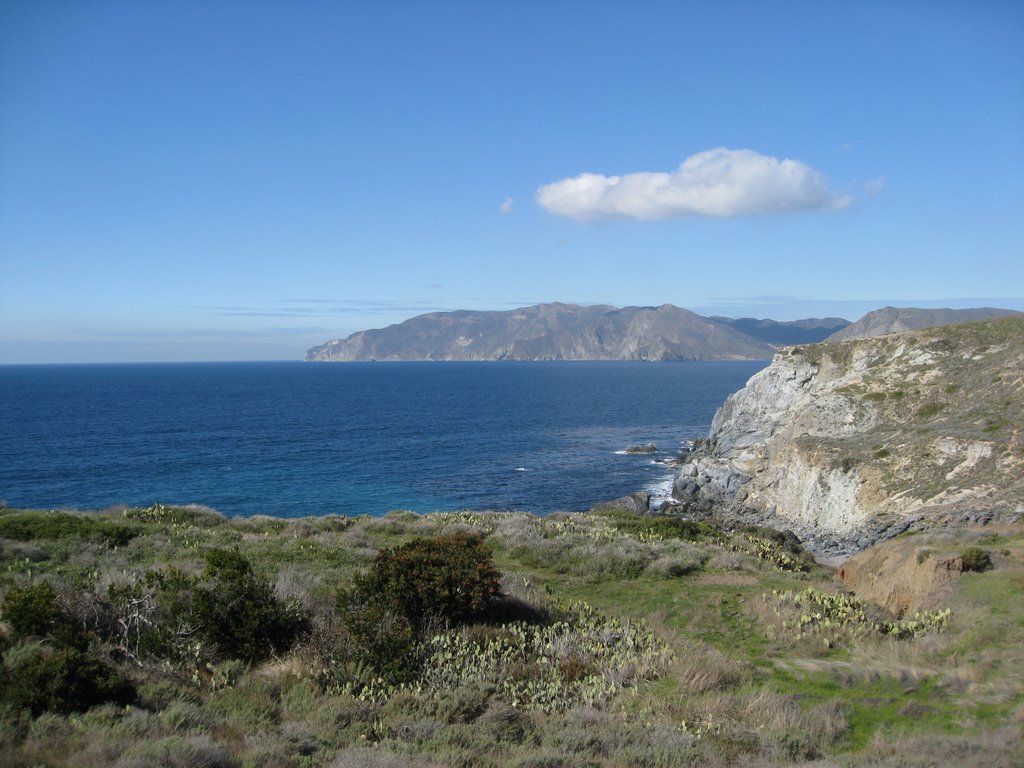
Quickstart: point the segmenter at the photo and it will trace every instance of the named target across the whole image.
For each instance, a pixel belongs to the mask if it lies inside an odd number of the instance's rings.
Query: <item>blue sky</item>
[[[698,312],[786,319],[834,314],[852,319],[879,305],[1024,307],[1024,4],[1017,2],[310,2],[148,2],[4,0],[0,4],[0,362],[297,359],[313,344],[436,309],[502,309],[548,301],[634,305],[676,304]]]

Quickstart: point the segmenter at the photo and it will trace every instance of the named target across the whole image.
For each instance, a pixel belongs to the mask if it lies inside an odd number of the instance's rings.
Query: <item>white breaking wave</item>
[[[675,500],[672,494],[675,476],[674,471],[667,469],[667,474],[657,481],[649,486],[645,489],[650,495],[650,509],[655,510],[663,503],[667,501],[674,502]]]

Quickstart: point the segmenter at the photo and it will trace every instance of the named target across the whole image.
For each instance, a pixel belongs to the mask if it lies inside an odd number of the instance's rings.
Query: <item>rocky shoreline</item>
[[[905,533],[1015,523],[1024,519],[1024,457],[1015,419],[1005,406],[1019,401],[1024,386],[1019,366],[1024,359],[1024,318],[1013,317],[854,341],[787,348],[737,392],[729,396],[715,414],[709,436],[673,462],[677,468],[671,499],[644,509],[642,493],[611,502],[627,508],[712,522],[722,527],[766,526],[794,533],[810,551],[822,558],[843,558]]]
[[[626,510],[640,515],[678,516],[689,520],[706,521],[726,530],[733,530],[750,526],[763,526],[791,533],[824,564],[837,565],[852,555],[906,533],[953,529],[1019,521],[1022,517],[1000,518],[991,510],[965,510],[938,515],[914,514],[898,519],[870,519],[853,535],[844,536],[813,525],[802,524],[778,515],[773,509],[763,510],[743,503],[744,485],[751,479],[742,473],[731,470],[709,456],[708,448],[698,447],[682,460],[666,459],[660,462],[677,469],[671,500],[657,501],[650,491],[638,491],[623,497],[593,505],[590,511],[610,509]]]

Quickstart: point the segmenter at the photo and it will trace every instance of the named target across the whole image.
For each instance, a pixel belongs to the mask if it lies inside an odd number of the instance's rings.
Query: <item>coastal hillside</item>
[[[988,307],[963,309],[928,309],[888,306],[870,312],[855,322],[833,333],[825,340],[832,341],[845,341],[965,322],[988,319],[1015,314],[1015,311]]]
[[[656,307],[581,306],[572,304],[548,303],[507,311],[461,311],[424,314],[385,328],[363,331],[311,348],[305,356],[306,361],[493,360],[631,360],[640,361],[768,359],[779,345],[792,342],[794,334],[806,341],[821,340],[847,322],[840,319],[810,320],[787,322],[708,318],[669,304]]]
[[[682,467],[673,491],[683,510],[693,513],[713,513],[790,528],[819,552],[850,552],[905,531],[1015,521],[1024,515],[1024,315],[953,325],[869,339],[795,347],[782,351],[740,391],[729,397],[715,416],[708,442]]]
[[[88,513],[0,508],[0,764],[6,768],[262,767],[285,768],[582,768],[790,766],[905,768],[945,765],[1009,768],[1022,765],[1024,649],[1021,644],[1024,529],[903,537],[895,542],[922,573],[951,562],[973,567],[903,596],[925,606],[897,616],[848,593],[789,536],[766,529],[724,530],[702,523],[617,509],[542,517],[521,513],[388,514],[384,517],[226,518],[204,507],[156,505]],[[867,587],[873,562],[850,565],[849,580]]]

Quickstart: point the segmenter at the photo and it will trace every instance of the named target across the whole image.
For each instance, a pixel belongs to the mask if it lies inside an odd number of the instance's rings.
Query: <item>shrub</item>
[[[225,518],[217,512],[208,508],[197,505],[180,506],[171,506],[157,503],[149,507],[129,508],[124,511],[124,517],[129,520],[135,520],[172,526],[182,526],[215,527],[225,522]]]
[[[565,609],[560,620],[541,626],[517,622],[503,626],[500,631],[489,633],[461,630],[438,634],[423,642],[428,654],[417,685],[434,696],[447,697],[454,691],[470,686],[493,690],[496,696],[517,709],[556,712],[580,706],[594,706],[609,700],[626,686],[662,675],[671,657],[671,650],[642,624],[604,617],[588,605],[581,603]]]
[[[441,618],[454,623],[460,623],[485,611],[499,592],[500,574],[493,564],[491,555],[480,536],[466,533],[457,533],[429,539],[419,538],[399,547],[383,550],[374,557],[368,571],[356,577],[354,591],[368,602],[376,602],[402,616],[415,628],[421,628],[428,619]]]
[[[800,611],[799,619],[791,623],[784,621],[782,625],[784,630],[795,630],[797,639],[806,635],[819,635],[825,637],[827,647],[835,647],[839,640],[840,633],[865,636],[877,633],[898,640],[911,639],[927,633],[943,631],[950,618],[952,610],[932,611],[923,611],[896,621],[876,618],[868,605],[854,595],[830,593],[811,588],[798,593],[773,591],[774,595],[784,604],[792,606]]]
[[[990,555],[987,551],[979,547],[970,547],[960,552],[960,558],[963,563],[965,570],[969,571],[982,572],[992,567],[992,563]]]
[[[789,554],[798,555],[804,551],[800,539],[790,530],[779,530],[763,526],[749,526],[742,529],[742,533],[759,538],[764,539],[781,548]]]
[[[741,532],[753,548],[753,553],[760,559],[773,565],[781,570],[801,572],[810,570],[815,563],[813,554],[803,549],[800,539],[791,531],[787,530],[782,531],[762,526],[745,527]]]
[[[83,515],[55,512],[20,512],[0,516],[0,537],[25,542],[41,539],[55,539],[72,538],[103,542],[110,546],[123,546],[139,533],[133,527],[96,519]]]
[[[56,602],[56,595],[51,584],[46,581],[34,586],[12,587],[5,595],[2,608],[4,618],[11,628],[16,639],[34,636],[45,637],[51,633],[59,618],[59,611]]]
[[[80,649],[68,647],[47,648],[39,647],[32,652],[20,657],[4,677],[2,687],[3,699],[20,708],[30,709],[35,717],[48,711],[66,714],[83,711],[91,707],[108,702],[129,704],[134,695],[132,687],[117,671],[94,656]]]
[[[206,554],[206,565],[199,584],[193,591],[191,614],[205,638],[214,643],[222,656],[250,661],[261,660],[276,652],[288,649],[306,620],[298,609],[291,610],[277,599],[269,582],[256,574],[248,560],[237,550],[213,549]]]
[[[269,581],[256,573],[249,562],[238,550],[212,549],[206,553],[206,564],[201,576],[189,576],[175,568],[147,572],[144,582],[109,590],[108,599],[118,614],[124,631],[118,641],[131,656],[141,654],[185,661],[232,659],[254,662],[290,648],[296,637],[308,624],[308,614],[296,603],[285,603],[277,598]],[[196,645],[196,639],[202,639],[206,645]]]
[[[944,404],[934,401],[924,402],[917,410],[916,413],[918,417],[927,418],[936,415],[944,409]]]
[[[411,680],[418,667],[416,636],[433,621],[459,623],[485,612],[499,594],[500,576],[480,535],[457,533],[433,538],[418,538],[404,545],[378,552],[365,573],[357,575],[351,588],[338,592],[338,608],[354,648],[356,659],[372,668],[377,675],[392,683]]]
[[[670,539],[678,539],[690,541],[697,541],[703,539],[720,540],[725,539],[720,530],[704,521],[693,521],[671,516],[657,516],[641,515],[624,510],[600,510],[592,514],[605,518],[617,531],[641,538]]]
[[[418,668],[418,658],[415,632],[405,616],[357,591],[346,591],[339,596],[339,606],[354,654],[359,663],[350,672],[350,680],[356,688],[367,682],[360,666],[364,663],[378,676],[391,683],[409,682]]]

